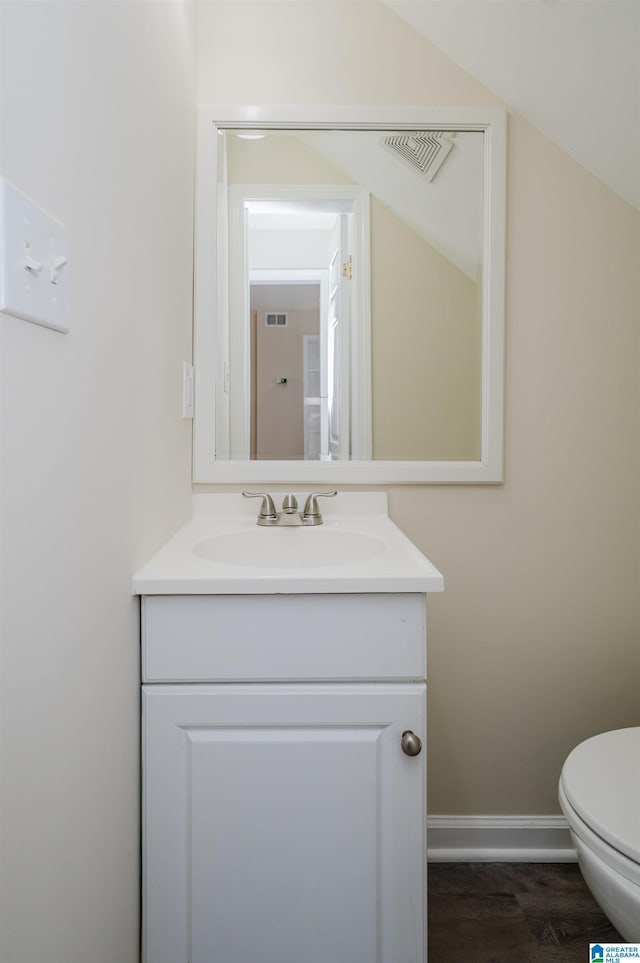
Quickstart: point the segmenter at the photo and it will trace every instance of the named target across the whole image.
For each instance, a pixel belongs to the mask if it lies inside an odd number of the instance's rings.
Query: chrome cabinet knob
[[[422,747],[422,743],[419,737],[415,733],[410,730],[407,730],[402,733],[401,742],[402,749],[406,755],[413,757],[418,755],[421,751]]]

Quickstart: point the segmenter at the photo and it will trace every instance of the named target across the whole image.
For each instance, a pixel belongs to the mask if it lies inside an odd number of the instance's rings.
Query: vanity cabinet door
[[[421,963],[425,960],[425,750],[411,757],[402,750],[402,733],[409,729],[425,741],[425,686],[418,684],[266,685],[143,686],[144,768],[144,959],[146,963]]]

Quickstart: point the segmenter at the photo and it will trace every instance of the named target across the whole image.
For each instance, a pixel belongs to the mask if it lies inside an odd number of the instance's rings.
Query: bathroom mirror
[[[196,216],[194,482],[275,483],[501,482],[502,478],[504,274],[506,120],[501,110],[202,107],[199,119]]]

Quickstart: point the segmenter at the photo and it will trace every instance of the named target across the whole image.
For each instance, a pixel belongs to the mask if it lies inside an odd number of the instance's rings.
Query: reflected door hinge
[[[353,256],[349,255],[346,261],[343,262],[342,267],[342,277],[345,279],[352,279],[352,257]]]

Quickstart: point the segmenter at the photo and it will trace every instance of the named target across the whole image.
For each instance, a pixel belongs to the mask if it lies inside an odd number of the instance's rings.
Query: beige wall
[[[181,363],[191,352],[193,109],[192,9],[183,3],[124,3],[2,2],[1,172],[70,228],[71,330],[67,336],[6,316],[0,316],[2,495],[2,689],[1,908],[0,960],[6,963],[135,963],[139,958],[139,614],[131,589],[132,572],[190,512],[190,423],[181,419]]]
[[[392,517],[445,574],[446,592],[429,600],[429,788],[431,813],[556,813],[556,783],[562,760],[575,742],[599,730],[638,722],[640,509],[638,505],[640,386],[638,367],[640,348],[638,258],[640,239],[637,213],[521,118],[509,116],[505,484],[498,487],[434,486],[389,488]],[[371,2],[235,2],[198,3],[197,99],[206,103],[495,106],[498,100],[380,4]]]
[[[377,200],[371,199],[371,256],[373,457],[378,459],[423,460],[476,460],[480,459],[481,401],[481,307],[477,284]]]
[[[232,134],[226,134],[228,182],[238,184],[348,184],[352,183],[344,174],[326,161],[314,150],[303,144],[298,137],[290,137],[284,134],[257,140],[244,140]]]

